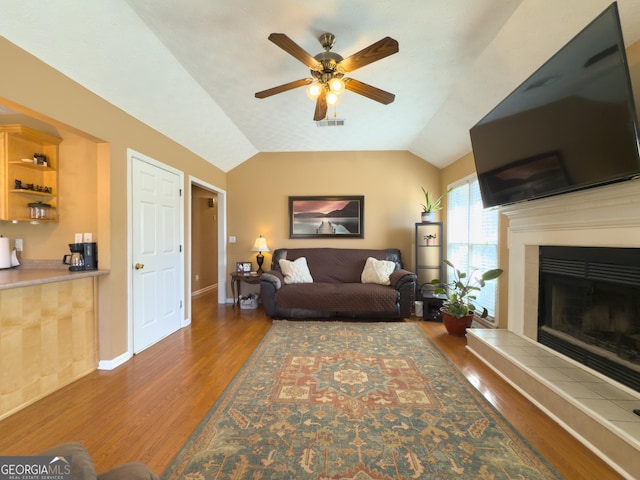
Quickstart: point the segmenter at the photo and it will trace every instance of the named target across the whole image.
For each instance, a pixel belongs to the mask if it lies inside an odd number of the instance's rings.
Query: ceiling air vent
[[[316,122],[316,123],[318,127],[335,126],[344,126],[345,124],[345,120],[343,119],[339,119],[333,118],[335,119],[324,119]]]

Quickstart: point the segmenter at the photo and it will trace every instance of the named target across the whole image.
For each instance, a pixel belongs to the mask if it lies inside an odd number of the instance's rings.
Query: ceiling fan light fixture
[[[306,92],[307,94],[310,99],[315,101],[320,94],[323,88],[321,84],[317,83],[312,83],[307,87]]]
[[[345,88],[345,85],[343,80],[339,78],[335,77],[329,81],[329,90],[337,95],[339,95],[344,92]]]
[[[326,95],[326,102],[328,106],[332,106],[337,105],[339,100],[338,96],[335,92],[331,91],[329,91]]]

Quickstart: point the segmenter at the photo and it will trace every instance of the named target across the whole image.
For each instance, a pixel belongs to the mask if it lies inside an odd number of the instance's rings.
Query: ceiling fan
[[[311,78],[305,78],[255,93],[255,98],[264,98],[296,88],[308,85],[307,93],[317,101],[313,120],[317,121],[325,119],[328,105],[335,105],[339,96],[345,89],[361,95],[386,105],[394,101],[395,95],[354,79],[344,77],[344,75],[395,53],[399,51],[398,42],[390,37],[386,37],[356,53],[348,57],[344,58],[331,50],[335,42],[335,36],[330,33],[325,33],[320,36],[319,40],[325,51],[314,56],[309,54],[286,35],[281,33],[271,33],[268,39],[298,60],[310,68]]]

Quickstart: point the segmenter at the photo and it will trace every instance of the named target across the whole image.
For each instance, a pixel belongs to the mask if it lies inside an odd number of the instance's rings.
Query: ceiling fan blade
[[[346,58],[339,63],[337,69],[342,73],[348,73],[381,59],[398,52],[399,48],[398,42],[394,39],[390,37],[385,37],[377,42]]]
[[[313,82],[313,79],[309,78],[305,78],[291,82],[275,87],[255,93],[255,98],[265,98],[277,94],[293,89],[307,85]]]
[[[316,102],[316,106],[314,114],[314,121],[318,121],[322,120],[326,118],[327,110],[326,91],[323,90],[318,97]]]
[[[269,35],[268,39],[298,60],[310,68],[311,70],[322,71],[323,67],[321,63],[292,40],[287,35],[280,33],[273,33]]]
[[[395,94],[390,93],[372,86],[351,78],[344,78],[345,88],[348,90],[366,97],[386,105],[392,103],[395,98]]]

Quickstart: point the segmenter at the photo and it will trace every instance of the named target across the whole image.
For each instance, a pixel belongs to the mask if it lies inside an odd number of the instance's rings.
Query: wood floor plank
[[[138,460],[144,461],[159,474],[163,472],[266,334],[272,323],[261,310],[241,310],[236,307],[216,304],[217,292],[213,291],[193,299],[192,324],[144,351],[113,371],[96,371],[7,418],[0,422],[0,455],[28,455],[57,444],[70,441],[80,441],[90,452],[99,473],[121,463]],[[623,478],[578,442],[467,350],[465,339],[448,336],[440,323],[418,322],[422,329],[496,409],[520,431],[526,439],[568,479],[613,479]]]

